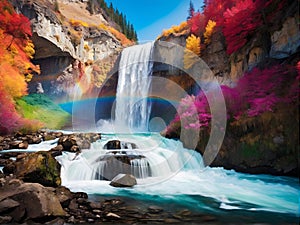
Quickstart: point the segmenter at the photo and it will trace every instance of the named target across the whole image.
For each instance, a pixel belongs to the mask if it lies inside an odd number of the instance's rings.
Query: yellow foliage
[[[204,43],[207,44],[209,44],[211,41],[211,39],[210,39],[216,25],[216,22],[215,22],[211,20],[209,20],[205,29],[204,37],[205,39]]]
[[[88,23],[84,22],[80,20],[70,19],[69,21],[72,26],[78,26],[89,27]]]
[[[100,23],[98,26],[98,28],[105,30],[108,30],[108,25],[107,27],[104,23]]]
[[[184,68],[187,69],[191,68],[194,64],[200,54],[200,37],[197,37],[193,34],[187,38],[186,43],[186,47],[184,51]]]
[[[24,50],[27,56],[32,59],[34,54],[35,54],[34,45],[32,42],[33,41],[28,41],[26,46],[25,46]]]
[[[197,55],[200,55],[200,37],[196,37],[196,36],[192,34],[192,35],[187,38],[186,41],[186,49],[187,49],[193,52]]]
[[[162,34],[157,38],[159,38],[164,36],[165,37],[169,36],[171,34],[183,34],[187,33],[189,29],[187,21],[182,22],[180,25],[177,26],[173,25],[170,29],[166,30],[164,30]]]

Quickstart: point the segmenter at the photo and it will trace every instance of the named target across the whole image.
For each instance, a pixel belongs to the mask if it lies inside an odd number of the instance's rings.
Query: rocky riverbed
[[[66,135],[60,132],[56,132],[38,131],[40,132],[25,135],[18,133],[11,135],[0,137],[0,165],[3,169],[0,172],[0,224],[12,223],[33,224],[83,224],[90,223],[131,224],[148,223],[152,224],[175,223],[181,224],[185,223],[212,222],[218,221],[214,216],[205,214],[193,213],[189,210],[183,208],[175,210],[170,210],[139,200],[132,200],[116,197],[105,197],[89,199],[87,194],[82,192],[72,193],[68,188],[61,186],[60,173],[60,164],[55,160],[55,156],[60,155],[64,151],[76,152],[78,153],[83,149],[89,148],[91,143],[101,138],[101,134],[70,134]],[[57,145],[53,147],[50,151],[26,152],[18,152],[17,149],[26,149],[29,144],[37,144],[50,140],[57,140]],[[10,152],[3,151],[3,150],[14,149],[14,151]]]
[[[54,157],[61,155],[65,151],[74,152],[76,156],[84,149],[88,149],[92,143],[101,138],[101,134],[91,133],[64,134],[60,132],[39,131],[39,132],[25,135],[18,133],[8,136],[0,137],[0,145],[2,148],[0,152],[0,181],[0,224],[100,224],[104,223],[109,224],[207,224],[211,225],[230,224],[254,224],[255,217],[266,224],[271,224],[269,219],[261,220],[261,215],[267,218],[278,218],[278,224],[285,224],[285,221],[294,221],[294,218],[286,220],[279,215],[272,213],[257,214],[256,212],[240,212],[220,210],[217,202],[209,198],[200,198],[199,202],[208,202],[219,210],[215,213],[212,211],[204,209],[199,211],[190,206],[178,204],[173,204],[172,201],[168,202],[161,202],[154,199],[144,199],[134,195],[129,197],[112,196],[102,195],[100,189],[98,195],[88,195],[83,192],[72,192],[68,188],[61,185],[60,172],[61,166]],[[19,149],[20,143],[37,144],[43,141],[49,141],[53,141],[53,148],[46,152],[47,149],[39,149],[42,151],[28,152],[24,149]],[[119,149],[118,142],[113,142],[114,149]],[[12,147],[11,151],[4,151]]]

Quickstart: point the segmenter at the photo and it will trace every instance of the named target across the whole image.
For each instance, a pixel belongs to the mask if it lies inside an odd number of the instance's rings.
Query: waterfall
[[[151,78],[153,63],[151,60],[154,42],[150,42],[142,45],[137,45],[126,48],[122,51],[119,67],[119,74],[116,97],[115,120],[115,126],[123,132],[127,129],[132,129],[135,131],[147,131],[151,107],[147,102],[148,95],[151,84]]]
[[[200,170],[204,168],[201,155],[193,151],[183,148],[181,142],[163,138],[157,133],[153,133],[149,136],[144,134],[135,135],[129,134],[118,134],[118,137],[121,141],[121,149],[107,149],[106,146],[109,141],[113,140],[116,136],[112,134],[107,135],[103,135],[102,139],[92,144],[91,148],[76,156],[76,153],[63,153],[63,156],[55,158],[63,165],[62,176],[63,180],[71,181],[78,180],[110,180],[120,173],[128,173],[133,175],[139,179],[145,179],[151,177],[156,177],[160,179],[164,179],[183,169]],[[136,148],[132,149],[127,148],[132,143],[136,143]],[[147,181],[138,181],[140,182],[148,182]]]

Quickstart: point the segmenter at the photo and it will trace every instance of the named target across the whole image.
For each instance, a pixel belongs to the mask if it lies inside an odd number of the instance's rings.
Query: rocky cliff
[[[297,176],[299,168],[299,125],[299,113],[298,109],[299,101],[294,105],[277,105],[272,112],[268,112],[258,116],[237,120],[228,120],[225,138],[220,150],[212,165],[249,173],[266,173],[280,175],[290,175]],[[235,87],[236,83],[245,73],[249,72],[254,68],[262,69],[269,68],[273,65],[279,65],[283,67],[289,68],[293,67],[295,71],[296,66],[300,59],[299,53],[300,49],[299,15],[297,9],[297,2],[293,1],[286,1],[282,9],[277,11],[273,8],[272,21],[268,25],[264,24],[257,28],[257,32],[247,36],[247,41],[240,49],[229,55],[227,51],[228,45],[221,27],[215,29],[210,38],[210,43],[201,45],[201,57],[206,63],[212,71],[214,75],[211,79],[217,78],[220,83],[231,87]],[[186,47],[186,39],[188,35],[179,35],[171,33],[167,35],[163,35],[158,39],[166,41],[171,41]],[[200,136],[201,141],[198,142],[197,151],[204,153],[207,141],[209,137],[209,132],[201,129]],[[170,137],[180,137],[180,125],[173,123],[164,134]],[[289,72],[286,70],[291,82],[297,83],[295,72]],[[289,92],[291,87],[283,86],[282,92]],[[187,81],[184,76],[177,82],[183,84]],[[204,37],[200,37],[201,43],[203,43]],[[172,30],[179,29],[178,27]]]
[[[30,19],[33,33],[32,39],[35,46],[35,50],[34,63],[40,65],[41,73],[39,76],[35,76],[28,86],[31,93],[39,92],[43,92],[57,100],[63,98],[64,100],[73,99],[74,92],[79,85],[81,87],[79,95],[84,94],[88,95],[100,86],[105,78],[107,71],[109,71],[123,46],[120,41],[109,31],[100,27],[99,24],[104,24],[104,28],[109,25],[101,14],[92,15],[86,10],[87,6],[87,1],[70,1],[63,0],[59,1],[45,0],[40,0],[36,1],[13,1],[14,6],[21,12]]]

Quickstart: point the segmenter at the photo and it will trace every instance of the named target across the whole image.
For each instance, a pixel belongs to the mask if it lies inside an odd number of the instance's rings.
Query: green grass
[[[63,110],[49,98],[42,94],[31,94],[20,99],[16,100],[17,110],[22,114],[24,118],[41,121],[44,125],[44,128],[53,129],[61,129],[68,121],[71,115]]]

